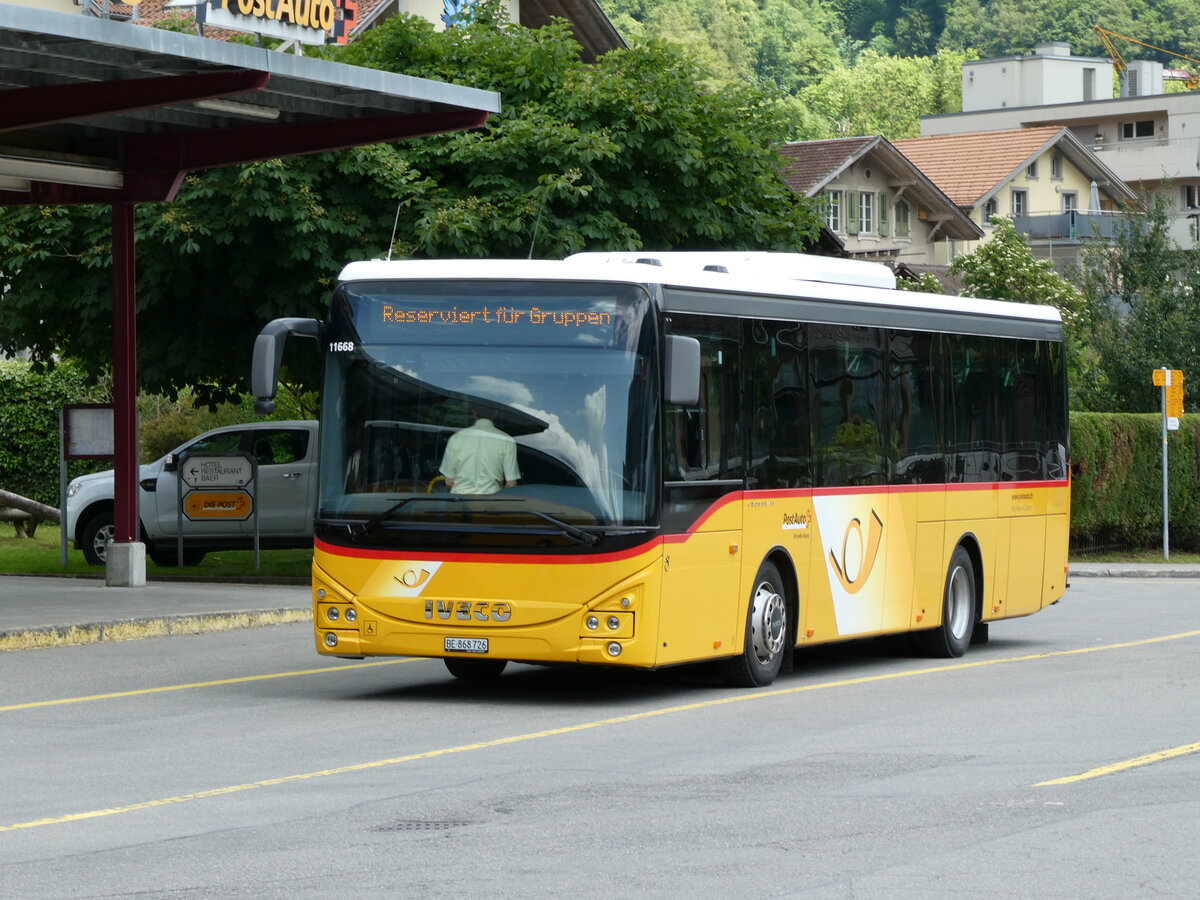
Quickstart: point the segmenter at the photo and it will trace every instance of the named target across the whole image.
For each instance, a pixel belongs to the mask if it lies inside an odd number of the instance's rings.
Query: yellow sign
[[[246,491],[205,492],[193,490],[184,497],[184,513],[189,520],[204,519],[226,519],[243,520],[248,518],[253,510],[253,500]]]
[[[1182,370],[1173,370],[1161,368],[1155,368],[1152,373],[1152,381],[1155,386],[1171,386],[1177,383],[1182,389],[1183,379],[1183,374]]]
[[[1169,418],[1180,418],[1183,414],[1183,386],[1181,382],[1166,387],[1166,416]]]

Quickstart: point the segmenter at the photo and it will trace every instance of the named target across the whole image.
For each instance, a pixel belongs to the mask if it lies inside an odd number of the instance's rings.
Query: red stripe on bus
[[[465,553],[431,554],[412,551],[380,550],[344,547],[327,543],[318,538],[313,542],[316,548],[333,555],[362,559],[397,560],[434,557],[444,562],[478,562],[482,560],[503,564],[576,565],[586,563],[605,563],[625,560],[650,552],[656,544],[683,544],[720,510],[732,503],[755,499],[791,499],[818,496],[859,495],[869,493],[911,493],[941,490],[964,491],[994,491],[1004,489],[1063,488],[1069,486],[1068,480],[1055,481],[990,482],[939,484],[850,486],[823,488],[778,489],[733,491],[714,501],[685,532],[660,535],[626,550],[599,554],[582,553],[567,555],[492,553],[469,554]]]

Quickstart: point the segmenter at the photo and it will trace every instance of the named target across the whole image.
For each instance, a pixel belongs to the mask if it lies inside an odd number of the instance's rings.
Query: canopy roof
[[[184,175],[193,170],[380,142],[478,126],[501,107],[497,93],[118,22],[0,3],[0,205],[146,202],[172,199]]]

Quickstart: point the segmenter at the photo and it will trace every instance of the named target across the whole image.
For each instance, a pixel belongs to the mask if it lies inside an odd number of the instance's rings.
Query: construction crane
[[[1128,64],[1113,41],[1114,38],[1130,42],[1164,54],[1184,60],[1200,66],[1200,60],[1191,57],[1186,55],[1147,43],[1138,39],[1117,33],[1096,25],[1094,29],[1106,51],[1112,60],[1118,73],[1127,72]],[[1200,87],[1200,76],[1189,73],[1189,77],[1184,79],[1187,90],[1194,90]]]

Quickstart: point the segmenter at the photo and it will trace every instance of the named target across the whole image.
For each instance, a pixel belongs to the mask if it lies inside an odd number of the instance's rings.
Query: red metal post
[[[134,228],[134,204],[123,203],[112,206],[113,263],[113,389],[115,444],[114,472],[115,476],[114,539],[115,543],[130,543],[139,540],[137,499],[138,461],[136,330],[136,276]]]

